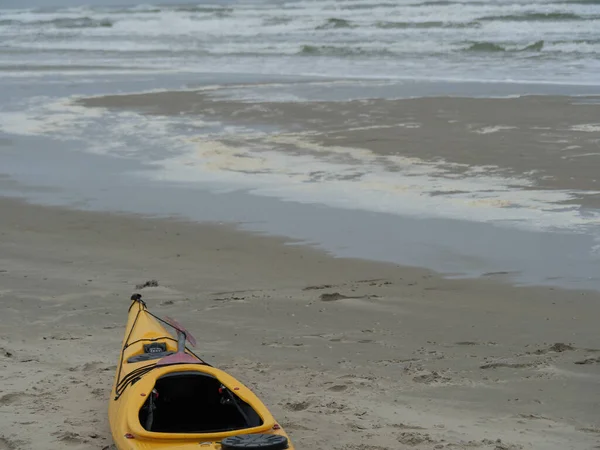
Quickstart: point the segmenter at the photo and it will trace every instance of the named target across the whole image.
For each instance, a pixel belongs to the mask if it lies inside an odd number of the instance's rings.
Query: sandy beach
[[[258,395],[290,435],[298,450],[600,450],[600,148],[600,86],[598,79],[600,4],[597,0],[502,1],[258,0],[254,1],[122,0],[5,0],[0,7],[0,371],[0,450],[115,450],[108,424],[108,405],[132,293],[140,293],[153,313],[174,317],[193,333],[199,344],[195,351],[210,364],[228,371]]]
[[[212,364],[228,370],[256,391],[290,433],[298,448],[320,450],[445,449],[591,449],[600,447],[598,389],[600,382],[600,353],[597,330],[600,294],[586,291],[509,286],[492,280],[447,280],[427,271],[386,264],[337,258],[274,238],[243,233],[225,225],[200,225],[178,221],[37,207],[3,197],[0,201],[0,297],[3,305],[0,334],[3,383],[0,389],[0,449],[112,449],[106,410],[130,295],[140,291],[154,312],[178,317],[199,340],[198,353]],[[157,279],[159,287],[135,288],[138,284]]]

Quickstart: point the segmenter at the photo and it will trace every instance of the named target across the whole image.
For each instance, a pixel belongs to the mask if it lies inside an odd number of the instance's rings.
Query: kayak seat
[[[170,351],[166,351],[164,352],[160,352],[144,353],[133,356],[127,359],[127,363],[134,363],[151,360],[158,359],[174,354],[176,352]]]

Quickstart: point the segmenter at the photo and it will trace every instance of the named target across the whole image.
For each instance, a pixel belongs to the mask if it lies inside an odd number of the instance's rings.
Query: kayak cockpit
[[[263,422],[262,418],[254,409],[221,383],[216,377],[208,373],[196,371],[179,371],[172,373],[168,373],[157,378],[152,391],[143,405],[139,412],[140,423],[146,431],[161,433],[218,433],[252,428],[261,426]]]

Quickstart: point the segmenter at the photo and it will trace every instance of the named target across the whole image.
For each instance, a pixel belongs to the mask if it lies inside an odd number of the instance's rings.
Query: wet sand
[[[92,107],[131,109],[150,115],[200,115],[206,119],[265,129],[277,126],[281,129],[265,137],[232,135],[225,143],[240,147],[253,143],[273,144],[273,136],[295,138],[332,149],[341,147],[365,149],[377,155],[396,155],[428,161],[448,163],[448,176],[461,176],[475,166],[484,168],[484,173],[505,176],[524,176],[532,180],[538,189],[574,191],[574,198],[563,203],[574,203],[593,208],[600,208],[600,180],[597,169],[600,163],[600,120],[600,105],[597,97],[539,96],[526,96],[515,98],[462,98],[440,97],[392,100],[378,99],[341,102],[249,102],[221,99],[204,91],[185,91],[103,96],[83,99],[78,103]],[[295,141],[279,139],[277,148],[293,152],[307,151]]]
[[[597,329],[600,294],[586,291],[510,286],[491,280],[448,280],[423,270],[334,257],[312,249],[287,245],[284,240],[239,232],[230,227],[40,207],[2,198],[0,202],[0,296],[3,307],[0,323],[0,362],[4,379],[0,391],[0,449],[112,449],[106,411],[130,296],[138,284],[155,278],[160,286],[140,290],[153,312],[175,316],[196,335],[199,354],[213,364],[228,370],[256,391],[290,433],[297,447],[316,450],[453,449],[590,449],[600,446],[598,389],[600,384],[600,354]]]

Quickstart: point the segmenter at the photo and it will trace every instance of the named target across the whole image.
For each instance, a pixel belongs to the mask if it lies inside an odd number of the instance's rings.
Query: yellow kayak
[[[133,294],[131,301],[121,354],[115,377],[109,405],[109,421],[114,442],[119,450],[156,449],[161,450],[233,450],[244,449],[267,450],[294,450],[287,435],[262,402],[242,383],[225,372],[210,365],[198,357],[186,346],[186,342],[195,347],[196,342],[192,335],[174,320],[169,318],[161,319],[150,312],[139,294]],[[177,338],[170,334],[165,327],[171,328],[176,332]]]

